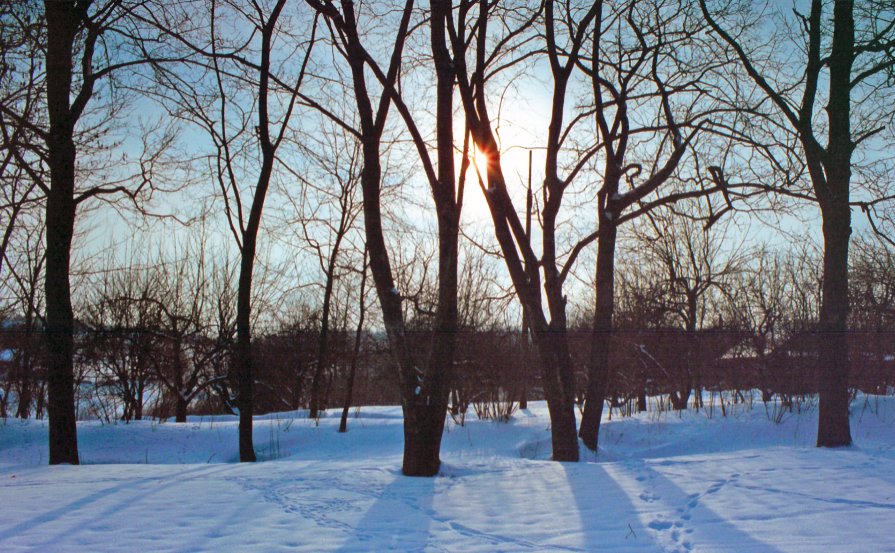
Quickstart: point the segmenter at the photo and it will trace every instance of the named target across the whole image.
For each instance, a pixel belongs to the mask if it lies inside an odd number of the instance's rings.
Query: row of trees
[[[732,257],[722,254],[723,228],[690,234],[676,242],[645,235],[623,245],[637,261],[618,268],[616,296],[617,313],[607,391],[607,404],[645,409],[647,395],[666,395],[669,408],[700,407],[701,391],[760,389],[767,403],[777,394],[785,404],[793,395],[815,392],[815,358],[805,355],[820,303],[820,258],[816,253],[796,250],[781,253],[758,251]],[[185,421],[187,413],[234,412],[236,382],[231,369],[236,323],[232,312],[235,270],[205,265],[208,254],[199,249],[172,261],[161,254],[121,268],[108,259],[83,287],[85,293],[76,299],[75,386],[79,417],[129,421],[149,416]],[[357,330],[356,296],[347,292],[336,294],[326,360],[319,357],[323,313],[308,306],[262,324],[253,342],[259,369],[255,377],[258,409],[263,412],[353,405],[386,404],[398,402],[383,336]],[[456,349],[457,374],[452,383],[451,411],[459,418],[471,404],[478,412],[498,416],[512,409],[512,403],[544,398],[539,375],[525,373],[531,355],[524,332],[493,316],[507,301],[482,286],[470,286],[477,276],[498,272],[482,254],[465,260],[461,267],[458,345]],[[891,252],[877,244],[859,240],[851,258],[851,296],[855,308],[850,322],[851,388],[880,393],[892,384],[893,262]],[[46,401],[46,361],[39,328],[23,319],[8,319],[0,348],[11,353],[4,362],[0,415],[44,416]],[[591,317],[584,298],[579,298],[570,321],[570,350],[578,404],[586,393]],[[436,284],[429,276],[415,284],[423,313],[433,301]],[[420,314],[410,331],[415,336],[426,333],[426,314]],[[337,280],[333,287],[364,285],[349,276]],[[661,227],[670,236],[684,229]],[[682,222],[656,220],[657,226]]]
[[[741,221],[769,213],[788,226],[819,205],[823,246],[817,326],[821,349],[819,446],[849,445],[848,404],[849,249],[852,207],[862,209],[873,231],[885,236],[891,164],[882,146],[892,134],[895,13],[887,1],[816,0],[788,11],[760,2],[544,2],[432,1],[429,6],[321,0],[256,2],[120,0],[4,3],[0,111],[5,228],[2,267],[16,282],[44,278],[43,315],[34,297],[22,312],[44,328],[51,463],[77,463],[74,343],[76,334],[72,274],[77,214],[99,203],[135,207],[143,220],[204,220],[214,211],[224,231],[201,239],[213,243],[229,233],[239,263],[233,297],[216,296],[219,314],[232,313],[235,336],[228,352],[232,406],[240,415],[240,460],[254,461],[251,431],[258,366],[253,351],[254,310],[270,289],[253,281],[260,251],[273,260],[284,243],[312,251],[321,268],[321,322],[311,386],[311,411],[320,411],[337,279],[370,274],[378,302],[377,321],[386,334],[405,417],[405,474],[430,476],[438,472],[441,435],[456,372],[461,312],[458,294],[478,277],[460,274],[461,228],[475,229],[461,217],[469,183],[483,194],[494,237],[476,236],[472,242],[503,261],[548,402],[555,460],[578,460],[578,438],[595,450],[615,345],[617,283],[633,287],[624,297],[656,298],[648,275],[616,282],[616,259],[624,266],[639,255],[623,247],[627,232],[642,238],[677,305],[669,311],[683,322],[683,365],[696,365],[697,333],[707,320],[699,299],[723,291],[722,281],[740,272],[729,240],[721,263],[700,267],[711,253],[699,238],[734,215]],[[547,127],[526,147],[540,151],[542,183],[516,181],[501,134],[508,118],[503,108],[532,94],[546,104]],[[575,413],[577,390],[569,301],[576,280],[593,283],[585,404],[580,428]],[[188,334],[191,322],[164,300],[143,299],[147,314],[98,297],[91,315],[100,326],[138,325],[151,314],[153,328]],[[180,279],[175,272],[158,279],[173,297],[204,297],[202,279]],[[404,218],[426,231],[435,257],[417,256],[397,221]],[[437,283],[428,301],[405,283],[430,272]],[[116,288],[139,297],[141,279],[125,272]],[[270,194],[277,194],[275,224],[266,227],[262,217]],[[186,400],[199,384],[175,382],[165,386]],[[182,363],[186,346],[172,339],[169,364]],[[671,399],[684,405],[695,383],[687,382]],[[355,342],[360,349],[364,308],[361,300]],[[193,344],[189,355],[221,359]],[[133,109],[155,115],[139,121]],[[689,259],[690,274],[676,260]]]

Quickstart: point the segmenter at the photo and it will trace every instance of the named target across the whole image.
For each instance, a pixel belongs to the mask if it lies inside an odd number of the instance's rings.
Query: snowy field
[[[333,411],[317,425],[294,412],[256,418],[255,445],[262,462],[250,465],[237,464],[237,425],[234,417],[194,418],[185,424],[146,422],[112,425],[79,423],[82,466],[47,467],[46,424],[41,421],[0,420],[0,551],[258,551],[356,552],[367,551],[497,552],[502,551],[757,551],[895,551],[895,398],[868,397],[852,403],[852,429],[856,447],[825,451],[814,448],[816,411],[786,416],[780,424],[771,423],[759,402],[749,411],[740,406],[725,418],[718,413],[653,413],[605,422],[599,456],[584,450],[582,463],[551,463],[546,407],[538,402],[506,424],[468,419],[464,428],[450,422],[444,441],[442,472],[433,479],[400,476],[402,437],[400,408],[365,408],[349,422],[348,434],[337,434],[338,416]]]

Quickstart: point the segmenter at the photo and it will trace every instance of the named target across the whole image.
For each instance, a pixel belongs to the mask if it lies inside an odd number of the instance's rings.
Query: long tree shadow
[[[746,551],[772,553],[781,550],[737,526],[735,521],[727,520],[707,506],[705,499],[719,492],[738,475],[712,480],[704,490],[698,493],[687,493],[677,484],[646,462],[635,461],[626,463],[609,463],[605,465],[612,478],[620,481],[621,487],[629,489],[631,493],[639,493],[638,498],[642,501],[641,519],[658,544],[666,550],[689,551],[695,548],[711,551]]]
[[[346,553],[390,551],[412,552],[425,550],[429,544],[430,527],[433,519],[433,500],[435,492],[436,478],[419,478],[409,477],[396,473],[393,480],[379,492],[349,537],[336,551]]]
[[[97,518],[97,522],[101,522],[104,518],[125,508],[137,507],[150,496],[177,485],[187,480],[200,476],[204,477],[227,470],[232,467],[217,465],[194,467],[175,474],[164,474],[133,480],[128,479],[118,484],[102,488],[56,508],[33,517],[3,531],[5,537],[14,537],[25,532],[34,531],[45,525],[54,523],[99,501],[114,500]],[[49,545],[64,537],[68,539],[87,529],[90,525],[68,525],[52,535],[39,545]],[[118,498],[122,493],[127,491],[134,492]],[[63,470],[70,469],[66,466]]]
[[[581,463],[560,463],[566,477],[580,522],[582,551],[655,551],[658,547],[651,534],[643,524],[629,495],[605,469],[603,464]]]

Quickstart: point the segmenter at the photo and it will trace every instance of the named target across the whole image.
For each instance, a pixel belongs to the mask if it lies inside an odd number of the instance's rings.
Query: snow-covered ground
[[[442,474],[435,478],[411,478],[400,476],[402,437],[400,408],[365,408],[350,421],[348,434],[338,434],[335,411],[317,425],[293,412],[257,418],[255,425],[256,449],[264,463],[237,464],[237,425],[234,417],[194,418],[185,424],[146,422],[112,425],[79,423],[79,444],[84,465],[47,467],[46,424],[40,421],[0,420],[0,551],[309,551],[404,551],[496,552],[501,551],[895,551],[895,398],[868,397],[853,402],[852,430],[857,446],[839,450],[814,449],[816,411],[786,417],[779,425],[769,421],[760,403],[751,412],[739,407],[732,413],[653,413],[605,422],[599,456],[585,451],[580,464],[551,463],[546,408],[538,402],[506,424],[468,419],[464,428],[449,422],[444,441]]]

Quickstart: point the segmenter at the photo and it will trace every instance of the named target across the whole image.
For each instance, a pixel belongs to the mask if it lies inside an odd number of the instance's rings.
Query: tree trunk
[[[847,338],[848,290],[847,256],[850,228],[847,204],[838,214],[825,216],[824,227],[824,267],[822,301],[819,325],[818,389],[819,393],[819,414],[817,447],[832,447],[847,446],[851,444],[849,416],[848,374],[849,370],[849,346]]]
[[[822,364],[819,373],[819,412],[817,446],[822,447],[849,446],[852,442],[849,424],[848,370],[849,358],[847,335],[847,319],[849,311],[848,284],[848,249],[851,230],[850,225],[849,193],[851,172],[851,158],[854,147],[850,130],[851,74],[854,61],[855,33],[853,15],[853,2],[849,0],[836,0],[834,7],[834,28],[830,59],[830,91],[827,109],[829,120],[829,141],[825,160],[826,186],[817,192],[823,218],[824,254],[824,268],[822,288],[822,301],[819,324],[820,335],[819,360]]]
[[[255,248],[255,236],[243,232],[243,246],[241,254],[241,264],[237,296],[237,308],[236,319],[237,337],[234,357],[238,389],[237,404],[239,412],[239,453],[241,462],[255,462],[256,457],[253,447],[254,379],[252,361],[250,320],[251,316],[251,287]]]
[[[544,389],[551,421],[552,460],[564,462],[577,462],[579,458],[574,396],[574,388],[571,381],[572,371],[570,358],[567,345],[567,333],[553,332],[549,331],[541,333],[536,333],[538,350],[544,370]]]
[[[594,451],[597,451],[599,431],[606,391],[606,387],[610,374],[610,359],[614,304],[614,259],[617,231],[616,227],[604,219],[601,223],[602,228],[598,238],[598,250],[596,274],[596,300],[591,337],[591,349],[588,370],[588,381],[586,399],[579,435],[585,446]]]
[[[528,408],[528,389],[529,365],[532,358],[527,317],[524,317],[522,337],[523,358],[523,362],[520,368],[520,376],[519,405],[519,409],[523,410]]]
[[[437,475],[440,468],[440,449],[442,438],[445,415],[446,411],[436,412],[431,407],[424,404],[419,404],[408,408],[404,409],[405,422],[404,427],[404,453],[402,467],[403,474],[407,476],[414,476],[429,477]]]
[[[178,393],[175,397],[175,423],[184,423],[186,422],[188,407],[188,400]]]
[[[321,332],[318,347],[317,365],[313,375],[310,401],[309,418],[317,419],[319,415],[319,410],[326,408],[325,403],[321,401],[321,380],[328,363],[328,346],[329,324],[332,295],[334,286],[336,263],[341,241],[344,235],[346,215],[343,208],[339,230],[327,266],[321,322]]]
[[[645,378],[641,377],[640,382],[637,398],[637,408],[638,412],[646,412],[647,410],[646,385]]]
[[[420,384],[404,386],[405,442],[402,472],[409,476],[434,476],[440,468],[439,455],[451,387],[458,318],[457,299],[458,271],[459,212],[462,199],[455,196],[456,173],[454,168],[453,105],[454,68],[447,46],[446,25],[451,13],[451,3],[440,0],[432,3],[431,44],[436,74],[436,107],[437,181],[431,183],[438,224],[438,298],[430,352],[424,379]],[[404,372],[411,372],[407,366]]]
[[[33,391],[32,376],[33,374],[32,349],[33,340],[31,336],[33,329],[30,320],[26,324],[25,347],[22,353],[22,358],[16,360],[16,364],[20,372],[18,380],[19,381],[18,402],[16,413],[17,418],[27,419],[30,413],[30,408],[33,397]]]
[[[76,150],[73,138],[75,121],[69,103],[72,90],[72,73],[74,41],[81,16],[71,4],[46,0],[45,7],[47,26],[46,72],[47,76],[47,105],[51,131],[47,137],[48,161],[50,169],[50,187],[46,203],[46,270],[45,275],[47,356],[48,367],[49,464],[79,464],[74,396],[73,337],[73,316],[70,286],[70,253],[74,230],[76,205],[74,199]]]
[[[347,431],[347,422],[349,410],[352,403],[357,368],[363,331],[363,327],[366,311],[365,307],[366,295],[367,271],[367,253],[365,249],[363,261],[363,273],[360,287],[359,318],[356,331],[348,381],[346,389],[346,394],[340,421],[339,432],[343,433]]]

